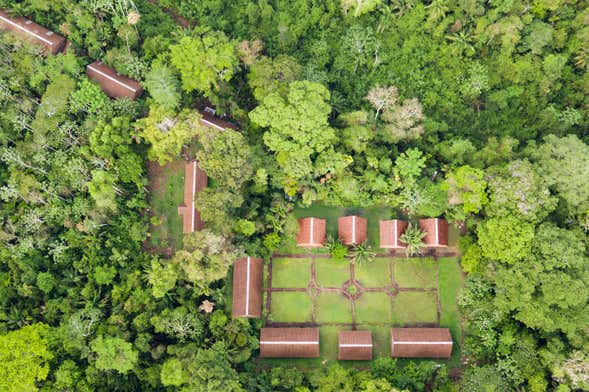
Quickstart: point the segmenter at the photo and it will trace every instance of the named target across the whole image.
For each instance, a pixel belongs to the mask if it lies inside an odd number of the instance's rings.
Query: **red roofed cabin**
[[[372,360],[372,350],[373,346],[372,341],[371,331],[363,330],[361,331],[356,330],[352,331],[340,331],[338,339],[338,360]]]
[[[445,328],[393,328],[391,331],[391,357],[410,358],[450,358],[452,352],[453,342],[449,329]]]
[[[237,131],[240,129],[236,125],[230,122],[221,119],[215,115],[215,110],[207,107],[201,113],[201,123],[206,126],[215,128],[219,130],[231,129]]]
[[[113,69],[100,62],[95,62],[87,66],[87,76],[92,80],[98,83],[105,94],[112,98],[117,98],[126,97],[133,100],[137,99],[143,93],[143,88],[139,82],[124,76],[120,75]]]
[[[185,163],[184,191],[184,203],[178,207],[178,213],[183,219],[183,233],[191,233],[203,229],[204,225],[201,220],[199,211],[196,208],[194,199],[197,193],[207,187],[207,177],[205,172],[200,169],[196,160]]]
[[[339,237],[343,244],[347,245],[351,245],[363,243],[367,237],[367,222],[366,218],[361,217],[357,216],[348,216],[344,217],[340,217],[338,220],[338,231]]]
[[[30,20],[23,17],[10,17],[6,11],[0,9],[0,27],[17,35],[25,37],[31,41],[44,47],[46,54],[56,54],[62,51],[66,44],[66,39],[63,37],[37,24]]]
[[[437,218],[431,218],[427,219],[419,219],[419,228],[427,234],[423,239],[425,246],[430,247],[448,247],[448,224],[446,220]]]
[[[380,228],[380,248],[387,249],[402,249],[406,248],[406,244],[400,242],[400,236],[404,233],[407,226],[407,222],[401,220],[393,219],[391,220],[382,220],[379,222]]]
[[[299,228],[297,239],[297,246],[302,247],[307,247],[311,248],[324,246],[326,235],[326,220],[312,217],[302,218],[298,220]]]
[[[262,278],[264,266],[262,259],[257,258],[253,258],[249,257],[236,260],[233,266],[233,292],[232,315],[235,319],[236,317],[259,318],[262,314]]]
[[[265,358],[314,358],[319,357],[319,328],[262,328],[260,336],[260,357]]]

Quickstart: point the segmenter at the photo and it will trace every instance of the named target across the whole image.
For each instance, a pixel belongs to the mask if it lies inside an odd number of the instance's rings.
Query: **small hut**
[[[139,82],[124,76],[120,75],[113,69],[100,62],[95,62],[87,66],[87,74],[88,78],[98,83],[105,94],[112,98],[117,98],[126,97],[133,100],[137,99],[143,93],[143,88]]]
[[[324,246],[326,234],[326,220],[312,217],[302,218],[298,220],[299,228],[297,239],[297,246],[313,248]]]
[[[435,218],[429,218],[427,219],[419,219],[419,225],[420,229],[426,233],[425,237],[423,239],[425,246],[430,247],[448,247],[448,224],[445,219]]]
[[[238,126],[230,122],[223,120],[216,116],[212,110],[204,110],[201,114],[201,123],[206,126],[215,128],[219,130],[231,129],[237,131],[239,130]]]
[[[407,222],[401,220],[393,219],[391,220],[382,220],[379,222],[380,228],[380,248],[387,249],[401,249],[406,248],[406,244],[400,242],[400,236],[404,233],[407,226]]]
[[[204,225],[200,218],[200,214],[195,205],[195,197],[197,193],[207,187],[207,176],[199,167],[197,160],[193,160],[185,164],[184,189],[184,199],[183,204],[178,207],[178,213],[183,219],[183,233],[190,233],[203,229]]]
[[[66,39],[58,34],[43,27],[30,20],[23,17],[12,17],[4,10],[0,10],[0,28],[12,32],[13,34],[25,37],[34,43],[43,46],[47,54],[56,54],[62,51],[66,43]]]
[[[391,331],[391,356],[405,358],[448,358],[451,356],[453,344],[452,338],[448,328],[393,328]]]
[[[261,317],[262,313],[262,289],[263,281],[262,277],[264,267],[263,260],[258,258],[253,258],[249,257],[236,260],[233,266],[233,291],[232,314],[234,318],[240,317],[255,318]]]
[[[338,360],[372,360],[372,348],[373,348],[371,332],[366,330],[360,331],[357,330],[353,331],[340,331],[338,341]]]
[[[367,235],[367,222],[366,218],[361,217],[353,215],[354,216],[347,216],[338,218],[338,231],[339,237],[343,244],[348,245],[360,244],[366,241]]]
[[[320,353],[319,348],[319,328],[262,328],[260,336],[260,357],[265,358],[314,358],[319,357]]]

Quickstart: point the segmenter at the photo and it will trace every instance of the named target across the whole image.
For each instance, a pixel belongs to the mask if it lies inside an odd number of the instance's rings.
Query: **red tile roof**
[[[92,80],[98,83],[106,95],[112,98],[117,98],[126,97],[133,100],[139,97],[143,93],[143,88],[139,82],[124,76],[120,75],[113,69],[100,62],[95,62],[87,66],[87,76]]]
[[[321,247],[325,244],[326,230],[326,221],[319,218],[310,217],[306,218],[302,218],[298,220],[299,228],[297,239],[297,246],[304,247]]]
[[[238,317],[259,318],[262,314],[262,278],[264,266],[262,259],[257,258],[253,258],[249,257],[236,260],[233,266],[233,291],[232,314],[234,318]]]
[[[356,330],[357,331],[340,331],[338,339],[338,360],[372,360],[372,350],[373,346],[372,341],[371,331],[364,330],[360,331]]]
[[[427,234],[423,239],[425,246],[432,247],[448,247],[448,224],[446,220],[438,218],[431,218],[427,219],[419,219],[419,228]]]
[[[380,228],[380,248],[389,249],[395,249],[406,248],[406,244],[400,242],[400,237],[404,232],[408,224],[407,222],[400,220],[394,219],[392,220],[382,220],[379,222]]]
[[[416,358],[449,358],[451,355],[453,344],[452,338],[449,329],[445,328],[393,328],[391,331],[391,357]]]
[[[66,42],[65,38],[41,26],[30,20],[23,17],[12,17],[4,10],[0,10],[0,27],[17,35],[25,37],[33,42],[42,46],[45,48],[45,52],[49,54],[56,54],[62,51]]]
[[[340,240],[346,245],[351,245],[363,243],[367,237],[367,222],[366,218],[361,217],[357,216],[347,216],[345,217],[340,217],[338,220],[338,232]]]
[[[184,191],[184,203],[178,207],[178,213],[183,219],[183,233],[191,233],[195,231],[201,230],[204,226],[200,218],[200,214],[195,205],[194,200],[197,193],[207,187],[207,175],[200,169],[196,160],[194,160],[185,164]]]

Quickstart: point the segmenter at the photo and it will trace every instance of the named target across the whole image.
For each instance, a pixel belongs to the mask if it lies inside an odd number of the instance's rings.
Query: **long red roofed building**
[[[262,314],[262,297],[263,271],[264,267],[263,260],[258,258],[253,258],[248,256],[235,261],[233,267],[233,292],[232,315],[235,319],[236,317],[259,318]]]
[[[16,35],[24,37],[36,44],[43,46],[46,54],[56,54],[62,51],[66,44],[66,39],[60,35],[44,27],[37,24],[29,19],[22,17],[12,17],[4,10],[0,10],[0,27]]]
[[[119,98],[126,97],[133,100],[137,99],[143,93],[143,88],[139,82],[119,74],[112,68],[100,62],[95,62],[87,66],[87,74],[88,78],[98,83],[105,94],[112,98]]]
[[[453,345],[452,337],[448,328],[393,328],[391,331],[391,356],[405,358],[448,358],[451,356]]]
[[[338,360],[372,360],[372,351],[373,347],[371,331],[365,330],[355,330],[351,331],[340,331],[338,338]]]
[[[260,336],[260,357],[265,358],[312,358],[319,357],[320,353],[319,346],[319,328],[262,328]]]
[[[195,205],[195,198],[197,193],[206,188],[208,180],[205,172],[200,169],[200,168],[196,159],[185,164],[184,199],[183,204],[178,207],[178,213],[183,219],[183,233],[190,233],[203,229],[204,225],[200,218],[200,214]]]

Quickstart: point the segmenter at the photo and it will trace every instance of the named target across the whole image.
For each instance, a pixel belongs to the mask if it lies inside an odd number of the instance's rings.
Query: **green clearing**
[[[271,297],[271,312],[269,317],[272,321],[279,322],[308,322],[312,321],[312,314],[313,306],[311,298],[306,292],[272,292]]]
[[[285,288],[306,288],[309,284],[311,277],[311,259],[279,258],[272,260],[272,287]]]
[[[321,292],[316,298],[316,321],[319,323],[332,323],[334,324],[347,323],[351,324],[353,322],[352,317],[350,301],[339,292]]]
[[[178,206],[183,203],[184,193],[184,161],[177,161],[158,168],[152,171],[150,178],[150,189],[149,202],[151,210],[151,216],[156,223],[151,225],[150,230],[150,238],[148,246],[160,253],[174,253],[174,251],[181,248],[183,236],[182,229],[183,225],[182,220],[178,213]],[[163,252],[167,248],[171,248],[171,252]]]
[[[378,287],[384,287],[391,284],[390,271],[390,258],[377,258],[363,265],[355,265],[355,279],[359,281],[363,287],[369,287],[373,288]]]
[[[391,303],[391,299],[385,292],[363,292],[360,298],[355,301],[355,312],[356,322],[360,324],[381,324],[390,323],[393,319]]]
[[[436,261],[430,258],[395,258],[394,263],[394,280],[399,286],[405,288],[437,288],[438,268]]]
[[[316,259],[315,264],[316,276],[318,284],[323,287],[334,287],[341,288],[345,282],[351,278],[350,269],[350,263],[348,260],[342,261],[335,261],[331,259]]]
[[[437,323],[437,293],[430,292],[400,291],[393,300],[393,323],[400,326],[427,323]]]
[[[457,300],[458,294],[463,284],[463,277],[461,267],[458,260],[454,258],[438,258],[439,268],[439,295],[441,306],[441,315],[440,326],[450,328],[454,343],[453,355],[450,361],[453,366],[460,366],[462,335],[461,319],[458,307]]]

